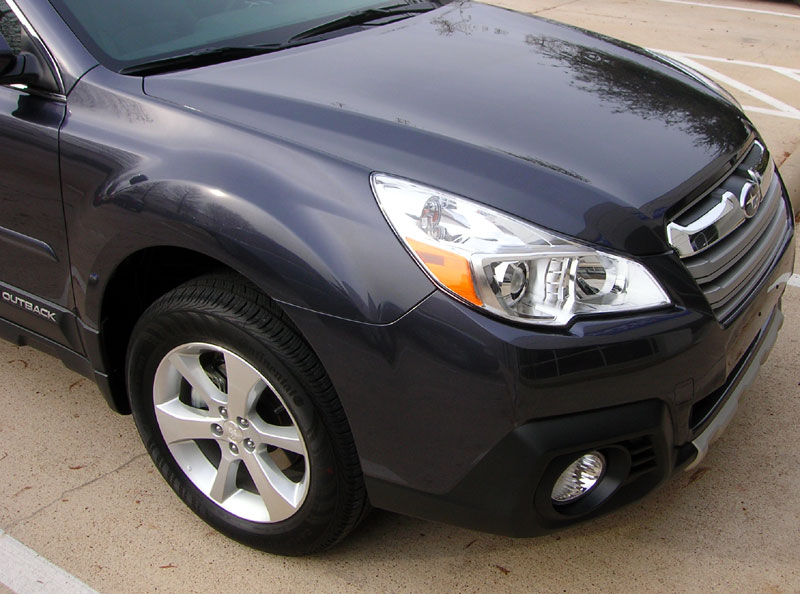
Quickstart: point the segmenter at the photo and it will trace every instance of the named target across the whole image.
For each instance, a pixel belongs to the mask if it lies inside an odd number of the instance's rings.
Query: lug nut
[[[246,449],[250,452],[252,452],[255,448],[255,444],[252,439],[248,438],[244,440],[244,445]]]
[[[231,452],[234,454],[238,454],[239,450],[236,444],[234,443],[229,443],[229,447]]]
[[[213,433],[217,436],[221,436],[223,433],[223,429],[220,425],[216,424],[212,424],[211,427]]]
[[[226,407],[219,407],[219,412],[222,417],[226,419],[228,418],[228,412]]]
[[[241,428],[247,428],[249,425],[249,421],[246,419],[241,417],[237,417],[237,422]]]

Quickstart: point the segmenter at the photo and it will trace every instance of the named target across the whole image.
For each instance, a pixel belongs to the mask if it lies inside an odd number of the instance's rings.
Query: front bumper
[[[678,266],[671,284],[676,307],[617,319],[580,320],[567,331],[532,330],[489,318],[436,291],[396,323],[380,326],[354,323],[290,307],[286,310],[321,358],[343,403],[356,443],[372,505],[396,512],[502,534],[523,536],[539,534],[613,509],[643,496],[679,469],[691,465],[730,419],[743,392],[756,376],[782,322],[780,300],[795,259],[793,238],[744,311],[726,327],[716,320],[688,282],[681,285]],[[553,484],[567,463],[589,450],[601,450],[610,462],[602,489],[570,506],[554,507],[549,499]]]
[[[674,442],[669,407],[664,401],[651,400],[583,413],[529,422],[515,429],[490,451],[452,491],[443,495],[433,495],[368,477],[367,482],[371,499],[376,506],[411,515],[510,536],[534,536],[608,512],[647,494],[677,470],[695,466],[705,455],[709,443],[719,436],[732,417],[741,396],[753,381],[772,347],[784,317],[777,307],[746,356],[747,360],[725,390],[713,421],[691,442],[679,445]],[[597,487],[585,497],[570,505],[554,506],[551,500],[552,486],[566,466],[580,455],[592,451],[601,451],[608,463],[608,469]]]
[[[729,424],[738,409],[739,400],[756,379],[762,365],[766,360],[776,341],[778,332],[783,325],[784,317],[781,310],[777,308],[746,355],[719,401],[717,409],[707,426],[695,438],[691,443],[696,452],[692,461],[686,468],[688,470],[698,466],[706,455],[709,447],[721,434]]]

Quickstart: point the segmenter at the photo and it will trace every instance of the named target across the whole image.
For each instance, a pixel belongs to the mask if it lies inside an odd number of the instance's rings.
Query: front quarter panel
[[[198,251],[240,271],[273,298],[299,307],[355,321],[382,324],[394,321],[430,293],[433,287],[392,234],[371,194],[368,170],[205,116],[194,110],[143,96],[140,79],[121,76],[99,67],[87,74],[69,95],[69,113],[62,131],[63,186],[78,309],[87,325],[98,328],[103,289],[119,263],[135,251],[152,246],[174,246]]]

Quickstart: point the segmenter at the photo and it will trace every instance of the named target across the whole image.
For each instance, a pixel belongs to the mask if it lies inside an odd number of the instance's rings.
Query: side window
[[[0,0],[0,31],[15,54],[18,54],[21,50],[21,25],[15,14],[11,10],[4,0]]]
[[[23,51],[33,55],[38,60],[41,74],[39,80],[35,83],[30,85],[31,90],[50,92],[57,92],[59,87],[51,69],[47,66],[48,62],[43,57],[40,51],[35,45],[15,14],[4,0],[0,0],[0,31],[14,54],[18,54]]]

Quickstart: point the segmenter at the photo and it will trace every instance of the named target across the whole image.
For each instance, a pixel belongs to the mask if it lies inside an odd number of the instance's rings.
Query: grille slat
[[[621,444],[627,449],[631,457],[631,465],[628,476],[625,481],[627,483],[633,482],[642,476],[651,472],[657,468],[657,458],[655,449],[651,438],[647,437],[642,437],[632,440],[626,441]]]
[[[725,309],[737,295],[759,280],[771,263],[776,251],[779,251],[782,244],[781,239],[786,226],[786,208],[782,205],[771,222],[767,230],[758,240],[750,250],[745,251],[735,265],[724,274],[711,282],[705,283],[699,283],[713,309]]]
[[[729,240],[716,245],[708,250],[684,262],[698,282],[709,282],[721,275],[736,264],[737,259],[754,245],[762,235],[764,231],[771,222],[780,206],[781,201],[780,186],[776,180],[762,206],[758,218],[736,230]]]
[[[677,220],[681,226],[692,226],[692,217],[700,218],[719,199],[721,188],[732,197],[741,185],[741,210],[743,218],[748,195],[746,185],[763,184],[764,195],[760,205],[748,212],[746,220],[734,229],[722,234],[717,233],[714,224],[708,228],[708,246],[702,247],[703,233],[694,236],[693,242],[700,240],[699,246],[688,250],[685,246],[674,245],[682,260],[706,297],[717,319],[724,323],[731,320],[773,267],[791,233],[791,220],[780,182],[774,174],[774,166],[763,145],[756,140],[738,166],[730,171],[718,185],[673,219],[668,228],[673,231]]]

